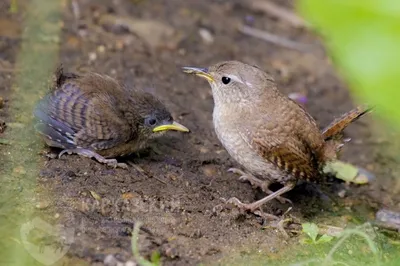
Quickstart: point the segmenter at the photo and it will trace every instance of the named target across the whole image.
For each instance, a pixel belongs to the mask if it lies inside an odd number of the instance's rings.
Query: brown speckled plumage
[[[234,172],[241,174],[241,180],[248,180],[254,185],[259,186],[270,195],[259,201],[249,204],[244,204],[234,197],[229,201],[245,209],[253,211],[258,208],[264,203],[274,198],[285,200],[279,196],[292,189],[298,179],[313,180],[318,178],[321,169],[325,162],[334,158],[341,145],[340,139],[333,139],[349,124],[367,111],[362,108],[356,108],[331,124],[330,127],[321,132],[316,122],[301,106],[281,93],[277,88],[273,78],[259,68],[235,61],[228,61],[214,65],[207,69],[184,67],[185,72],[206,78],[211,85],[214,101],[213,121],[217,136],[228,152],[237,162],[245,168],[246,172],[236,169],[230,169]],[[269,183],[279,182],[285,186],[276,192],[268,190]]]
[[[56,81],[52,89],[39,103],[34,112],[37,122],[35,127],[49,146],[61,148],[66,152],[75,152],[82,155],[93,157],[102,162],[116,166],[127,167],[123,164],[118,164],[115,159],[106,159],[130,154],[145,147],[149,139],[162,135],[165,131],[153,132],[154,128],[161,125],[172,125],[174,122],[171,115],[162,103],[151,94],[135,89],[124,86],[111,77],[94,73],[79,75],[71,73],[64,73],[60,67],[56,73]]]

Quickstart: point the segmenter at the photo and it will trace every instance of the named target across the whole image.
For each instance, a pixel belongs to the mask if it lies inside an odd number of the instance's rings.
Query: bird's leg
[[[245,182],[245,181],[249,181],[251,185],[255,187],[259,187],[263,192],[269,195],[275,193],[269,189],[270,182],[261,180],[248,173],[246,173],[243,171],[237,168],[231,168],[227,171],[240,175],[239,180]],[[292,204],[292,201],[286,198],[279,196],[275,198],[282,204],[286,202]]]
[[[232,198],[227,201],[228,205],[229,203],[234,205],[240,209],[247,211],[253,212],[253,213],[258,209],[264,204],[269,201],[289,191],[294,188],[295,184],[296,183],[289,183],[277,191],[259,200],[249,204],[242,203],[240,200],[235,197]]]
[[[106,164],[106,165],[114,167],[114,168],[119,167],[124,169],[128,168],[126,164],[124,163],[118,163],[116,159],[107,159],[95,152],[91,150],[82,148],[76,148],[72,149],[66,149],[60,152],[58,156],[59,158],[65,153],[66,153],[70,154],[75,153],[79,155],[91,158],[94,157],[98,162]]]

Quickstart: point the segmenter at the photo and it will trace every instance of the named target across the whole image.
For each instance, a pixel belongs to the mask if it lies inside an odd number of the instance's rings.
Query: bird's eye
[[[229,83],[230,83],[231,79],[228,77],[223,76],[222,79],[222,83],[226,85]]]
[[[151,117],[148,121],[148,124],[152,126],[154,126],[156,123],[156,119],[152,118]]]

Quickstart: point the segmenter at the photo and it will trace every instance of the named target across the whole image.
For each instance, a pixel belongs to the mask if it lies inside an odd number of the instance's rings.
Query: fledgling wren
[[[274,80],[269,74],[254,66],[235,61],[229,61],[216,64],[208,68],[184,67],[184,72],[205,78],[211,86],[214,100],[213,121],[216,133],[220,141],[229,153],[246,171],[233,168],[228,170],[240,174],[242,181],[247,180],[253,185],[259,187],[269,195],[262,199],[249,204],[244,204],[236,198],[229,199],[227,203],[232,203],[242,209],[254,212],[263,204],[275,198],[282,200],[287,200],[279,196],[295,187],[297,181],[302,179],[312,181],[318,179],[320,171],[325,163],[336,158],[336,154],[343,145],[339,135],[345,127],[368,111],[367,109],[360,107],[347,113],[335,121],[321,132],[315,120],[298,104],[284,95],[278,90]],[[269,191],[269,184],[278,182],[284,186],[275,192]]]
[[[56,80],[50,92],[39,102],[34,111],[34,115],[37,120],[35,128],[49,146],[63,149],[59,155],[66,153],[75,153],[88,157],[93,157],[99,162],[116,167],[127,168],[126,164],[117,162],[115,157],[128,155],[145,147],[149,140],[160,136],[168,130],[175,130],[185,132],[189,131],[186,127],[174,121],[170,113],[162,103],[150,93],[124,86],[109,76],[92,73],[81,75],[70,73],[63,73],[61,66],[56,73]]]

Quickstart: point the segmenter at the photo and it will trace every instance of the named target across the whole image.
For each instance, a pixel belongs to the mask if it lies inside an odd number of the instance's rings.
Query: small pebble
[[[186,50],[184,48],[180,48],[178,51],[178,54],[182,56],[186,55]]]
[[[106,50],[104,45],[101,45],[97,47],[97,51],[100,53],[104,53],[105,51]]]
[[[54,159],[58,157],[58,154],[50,152],[48,154],[47,152],[45,156],[50,159]]]
[[[205,165],[207,166],[203,166],[202,169],[201,169],[204,174],[208,177],[215,177],[217,174],[217,170],[215,166],[211,165]]]
[[[200,28],[199,30],[199,34],[206,45],[207,44],[212,44],[214,42],[214,38],[210,31],[209,30],[204,28]]]
[[[178,176],[177,178],[177,175],[170,173],[169,174],[168,172],[167,177],[173,181],[177,180]]]
[[[137,266],[137,263],[136,263],[132,261],[127,261],[125,264],[125,266]]]
[[[90,52],[89,55],[89,61],[95,61],[97,58],[97,54],[94,52]]]
[[[43,201],[41,202],[40,202],[34,206],[38,209],[45,209],[50,206],[50,203],[47,201]]]
[[[216,150],[215,152],[216,154],[220,154],[226,151],[222,149],[219,150]]]
[[[70,47],[75,49],[79,47],[80,42],[78,38],[74,36],[71,36],[67,38],[66,45]]]
[[[400,231],[400,212],[396,212],[391,210],[385,209],[381,209],[376,213],[376,217],[375,220],[377,224],[384,228]]]
[[[135,194],[131,193],[133,192],[129,192],[127,193],[123,193],[122,196],[123,199],[131,199],[135,197]]]
[[[338,196],[341,198],[344,198],[346,194],[346,190],[342,190],[338,192]]]
[[[115,257],[114,255],[110,254],[105,257],[103,262],[105,266],[117,266],[119,262]]]
[[[208,153],[209,151],[210,150],[205,147],[200,147],[200,149],[199,149],[201,153]]]
[[[355,183],[362,184],[370,183],[376,180],[376,176],[371,172],[363,168],[359,167],[358,168],[358,174],[355,179]]]

